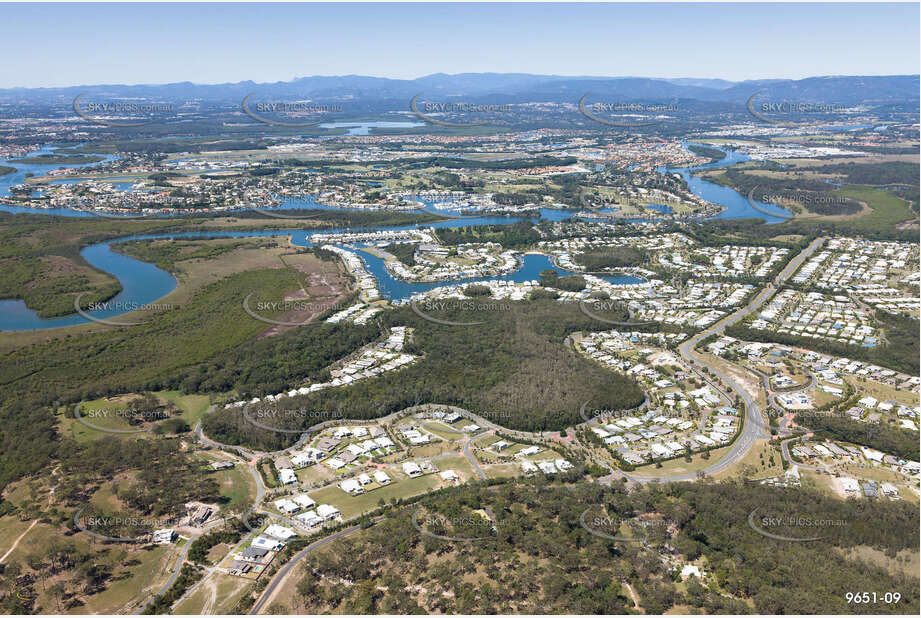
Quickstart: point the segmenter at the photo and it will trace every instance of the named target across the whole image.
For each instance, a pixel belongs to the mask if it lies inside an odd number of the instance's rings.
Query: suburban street
[[[824,236],[816,239],[807,247],[788,262],[771,284],[762,289],[745,307],[725,317],[682,343],[678,349],[682,357],[701,374],[704,367],[708,367],[709,371],[739,395],[744,403],[745,417],[741,432],[730,448],[729,452],[717,462],[702,470],[703,474],[710,475],[724,470],[743,458],[756,440],[771,436],[763,421],[760,410],[756,402],[738,382],[715,367],[709,367],[702,361],[694,348],[701,341],[713,335],[721,334],[727,327],[735,324],[759,309],[774,293],[815,251],[825,240]],[[638,476],[625,472],[620,472],[603,478],[606,480],[623,476],[634,482],[672,482],[694,480],[698,473],[687,473],[652,477]]]
[[[361,525],[353,525],[314,542],[293,556],[293,558],[280,568],[278,572],[271,579],[260,597],[253,606],[249,613],[253,615],[258,614],[264,606],[268,605],[276,591],[295,566],[315,550],[343,537],[353,534],[361,529]],[[380,516],[372,520],[376,523],[382,520],[384,516]]]

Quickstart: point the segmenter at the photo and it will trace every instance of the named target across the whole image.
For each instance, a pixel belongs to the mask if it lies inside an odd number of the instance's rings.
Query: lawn
[[[321,464],[315,464],[294,471],[301,484],[312,484],[321,481],[329,481],[334,478],[334,474],[329,467]]]
[[[513,463],[508,463],[504,464],[498,464],[486,466],[483,468],[487,478],[500,478],[520,476],[522,472],[520,465]]]
[[[473,480],[478,478],[471,465],[468,459],[462,455],[454,457],[445,457],[437,460],[437,466],[440,471],[453,470],[458,473],[462,481]]]
[[[381,498],[387,504],[393,499],[404,498],[427,492],[437,487],[441,481],[440,477],[436,474],[431,474],[411,479],[399,477],[392,472],[388,471],[389,475],[393,480],[390,484],[369,492],[356,496],[349,495],[336,486],[329,487],[311,492],[308,495],[319,504],[325,503],[330,504],[340,509],[343,520],[348,520],[378,508]]]
[[[163,545],[142,551],[136,558],[140,563],[125,569],[116,569],[116,575],[129,574],[129,576],[114,582],[104,591],[87,599],[86,605],[72,609],[72,613],[117,613],[124,609],[127,604],[131,609],[148,598],[157,585],[161,584],[166,568],[172,564],[172,557],[168,559],[170,547]],[[46,607],[52,607],[52,601]]]
[[[637,467],[634,473],[637,476],[644,476],[653,477],[676,474],[691,473],[695,473],[708,467],[716,463],[729,451],[730,447],[728,446],[710,451],[710,459],[705,459],[702,454],[694,454],[690,463],[686,461],[684,457],[673,459],[663,463],[661,468],[657,468],[655,464],[650,464]]]
[[[439,437],[445,440],[452,441],[463,439],[466,435],[462,432],[453,430],[449,426],[439,422],[430,422],[422,424],[422,426],[426,431]]]
[[[867,466],[863,467],[859,464],[842,464],[840,467],[845,473],[856,478],[876,481],[881,482],[892,482],[893,484],[901,482],[902,478],[896,473],[889,469],[875,466]]]
[[[134,426],[130,425],[125,417],[126,411],[131,409],[131,402],[140,395],[133,393],[83,402],[80,407],[81,416],[89,423],[103,428],[133,431],[153,427],[154,423]],[[183,395],[177,391],[160,391],[151,393],[163,402],[169,402],[176,406],[182,413],[175,418],[182,418],[193,428],[210,406],[209,395]],[[60,422],[60,432],[82,444],[94,441],[105,436],[118,436],[134,438],[145,435],[144,431],[127,434],[109,433],[94,429],[73,418],[66,418],[62,416]]]
[[[32,522],[31,520],[21,521],[17,515],[7,515],[0,518],[0,557],[8,551],[19,536],[28,529]],[[35,530],[34,528],[20,543],[20,548]]]
[[[169,401],[178,407],[182,412],[181,416],[193,429],[210,406],[210,400],[208,395],[202,395],[194,394],[184,395],[177,391],[161,391],[153,393],[162,399]]]
[[[847,381],[851,383],[855,388],[856,392],[859,392],[861,396],[871,396],[882,402],[893,400],[910,407],[918,406],[921,401],[918,393],[904,390],[896,390],[894,387],[870,380],[863,379],[855,376],[848,376]],[[893,411],[892,413],[881,413],[885,416],[897,417]]]
[[[745,473],[746,478],[757,480],[781,476],[783,475],[782,460],[782,454],[778,449],[771,445],[768,440],[758,440],[740,461],[713,476],[718,479],[730,477],[740,477]],[[772,456],[774,464],[770,464]]]
[[[221,496],[229,500],[224,507],[233,512],[239,512],[250,507],[255,496],[254,480],[244,466],[239,464],[232,469],[221,470],[214,473],[214,477],[219,485]]]

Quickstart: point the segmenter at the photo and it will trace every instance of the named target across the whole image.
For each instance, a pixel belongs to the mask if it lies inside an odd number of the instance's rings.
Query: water
[[[152,264],[140,261],[111,250],[110,243],[106,242],[86,247],[81,251],[81,255],[92,265],[116,276],[122,284],[122,291],[107,303],[107,309],[87,312],[91,316],[102,319],[113,318],[139,306],[152,303],[172,292],[177,286],[176,280],[168,273]],[[0,329],[14,331],[55,328],[83,324],[91,321],[77,314],[56,318],[40,318],[20,300],[1,300],[0,305]]]
[[[324,123],[319,125],[320,128],[344,128],[348,129],[346,135],[369,135],[374,128],[395,129],[399,129],[412,128],[424,125],[426,123],[416,122],[371,121],[373,122],[342,122]]]
[[[751,218],[759,218],[770,224],[783,222],[790,218],[791,214],[787,210],[772,204],[755,201],[758,206],[771,214],[767,214],[752,207],[746,196],[731,188],[722,186],[695,176],[691,173],[721,167],[750,160],[748,156],[740,152],[731,150],[723,150],[727,154],[722,160],[690,168],[668,168],[661,166],[656,170],[660,173],[679,173],[687,183],[690,190],[693,194],[703,199],[723,206],[725,210],[713,218],[722,219]],[[682,144],[687,147],[687,143]]]
[[[69,165],[63,166],[59,164],[27,164],[10,162],[9,159],[0,159],[0,166],[13,167],[17,170],[7,175],[0,176],[0,197],[7,197],[11,196],[10,186],[24,183],[26,174],[30,173],[37,177],[62,167],[79,168],[93,167],[109,161],[116,160],[120,157],[113,155],[100,155],[104,160],[94,163]],[[15,213],[47,214],[54,215],[91,217],[96,215],[90,213],[72,210],[67,208],[23,208],[0,204],[0,211]],[[21,158],[33,157],[48,154],[53,154],[57,147],[56,145],[47,145],[22,157],[12,157]],[[58,184],[73,182],[63,179],[54,182]]]
[[[153,265],[114,252],[107,242],[85,248],[81,253],[90,264],[115,276],[124,288],[110,303],[111,309],[90,312],[91,317],[112,318],[129,311],[118,306],[151,304],[176,289],[176,280],[169,274]],[[758,217],[773,223],[783,221],[789,214],[774,205],[760,204],[767,210],[777,212],[777,216],[767,216],[752,208],[746,197],[731,189],[693,177],[692,172],[748,160],[748,156],[729,150],[724,160],[695,168],[659,169],[660,173],[669,172],[682,174],[693,193],[707,200],[727,207],[717,218]],[[77,315],[48,319],[41,319],[20,300],[0,300],[0,330],[48,329],[87,323],[87,318]],[[310,236],[318,231],[294,230],[249,230],[230,232],[196,232],[134,236],[113,241],[171,238],[222,237],[227,238],[290,236],[293,245],[311,246]],[[358,252],[370,272],[376,276],[382,295],[397,301],[418,292],[453,283],[409,283],[396,280],[387,273],[382,260],[363,252]],[[524,217],[483,215],[447,220],[421,225],[398,226],[386,229],[407,230],[421,227],[448,228],[480,225],[498,225],[523,221]],[[539,279],[540,270],[552,269],[564,274],[571,274],[554,267],[547,257],[536,255],[523,256],[522,267],[510,275],[467,280],[471,283],[492,279],[501,279],[518,282]],[[17,171],[0,179],[0,194],[11,185],[21,183],[27,171],[38,175],[59,167],[55,165],[17,165]],[[285,198],[281,209],[313,208],[331,210],[340,210],[318,204],[314,198],[309,197]],[[97,216],[93,214],[67,209],[25,209],[1,206],[2,210],[71,216]],[[540,208],[541,217],[554,222],[573,218],[574,211]],[[605,278],[616,285],[642,282],[635,277],[619,276]],[[415,123],[344,123],[360,126],[407,124]],[[50,145],[32,154],[51,153]],[[350,229],[340,228],[321,232],[333,233]],[[424,211],[432,212],[431,202],[425,204]]]
[[[357,251],[368,270],[377,279],[379,288],[383,297],[393,300],[399,300],[408,298],[412,295],[448,285],[462,283],[476,283],[494,280],[512,281],[517,283],[536,280],[540,280],[540,272],[546,270],[553,270],[562,275],[578,274],[571,271],[566,271],[555,266],[546,255],[529,254],[522,256],[522,263],[519,269],[506,275],[454,280],[446,282],[423,283],[407,282],[393,278],[386,269],[383,259],[363,251]],[[601,277],[609,282],[620,285],[642,283],[643,279],[627,275],[621,276]]]
[[[668,205],[660,204],[651,204],[646,206],[647,209],[656,211],[662,214],[672,214],[672,209]]]
[[[87,312],[95,318],[114,318],[127,312],[138,305],[152,304],[170,293],[176,288],[177,282],[171,275],[155,266],[118,253],[111,249],[111,243],[139,240],[171,239],[273,237],[289,237],[295,246],[313,246],[311,235],[319,233],[334,233],[350,231],[348,227],[326,230],[260,230],[168,233],[131,236],[90,246],[81,251],[81,255],[92,265],[113,275],[121,282],[123,289],[109,304],[111,309]],[[46,329],[88,323],[88,319],[78,315],[47,319],[40,318],[20,300],[0,300],[0,330],[21,330]],[[381,259],[359,250],[368,269],[377,279],[383,296],[397,301],[418,292],[455,283],[451,281],[436,283],[407,283],[394,278],[386,271]],[[574,274],[554,267],[546,256],[528,255],[523,257],[522,267],[508,275],[464,280],[470,282],[500,279],[518,282],[539,279],[540,270],[552,269],[562,274]],[[406,230],[428,227],[442,228],[505,223],[521,219],[503,217],[472,217],[467,219],[442,221],[432,225],[411,225],[385,228],[395,230]],[[641,283],[642,279],[629,276],[604,277],[614,284]]]

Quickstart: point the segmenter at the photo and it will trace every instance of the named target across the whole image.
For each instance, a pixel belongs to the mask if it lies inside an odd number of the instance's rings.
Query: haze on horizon
[[[5,21],[20,27],[6,29],[0,47],[8,61],[0,69],[0,88],[60,87],[103,84],[224,83],[250,80],[265,83],[318,75],[352,75],[412,79],[436,73],[526,73],[542,75],[616,77],[754,79],[794,79],[831,75],[917,75],[921,59],[917,51],[921,42],[918,4],[383,4],[236,4],[209,4],[3,4]]]

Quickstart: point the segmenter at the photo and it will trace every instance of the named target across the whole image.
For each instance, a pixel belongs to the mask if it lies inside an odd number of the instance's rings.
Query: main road
[[[253,615],[258,614],[262,609],[272,598],[275,592],[298,563],[314,551],[338,539],[352,534],[361,530],[362,526],[358,524],[343,529],[310,544],[295,555],[273,575],[260,597],[255,603],[249,613]],[[385,516],[378,516],[372,520],[374,524],[382,521]]]
[[[819,237],[788,262],[775,279],[762,289],[755,296],[746,306],[727,316],[683,342],[679,347],[679,353],[701,375],[705,367],[740,396],[744,403],[745,415],[742,430],[726,455],[714,464],[702,470],[703,474],[710,475],[724,470],[744,457],[756,440],[771,436],[766,429],[758,404],[745,389],[734,379],[717,368],[708,366],[701,359],[695,348],[701,341],[711,336],[723,333],[727,327],[735,324],[759,309],[775,292],[825,241],[825,237]],[[698,476],[698,472],[650,477],[633,475],[625,472],[612,474],[604,479],[611,479],[622,475],[635,482],[672,482],[693,480]]]

